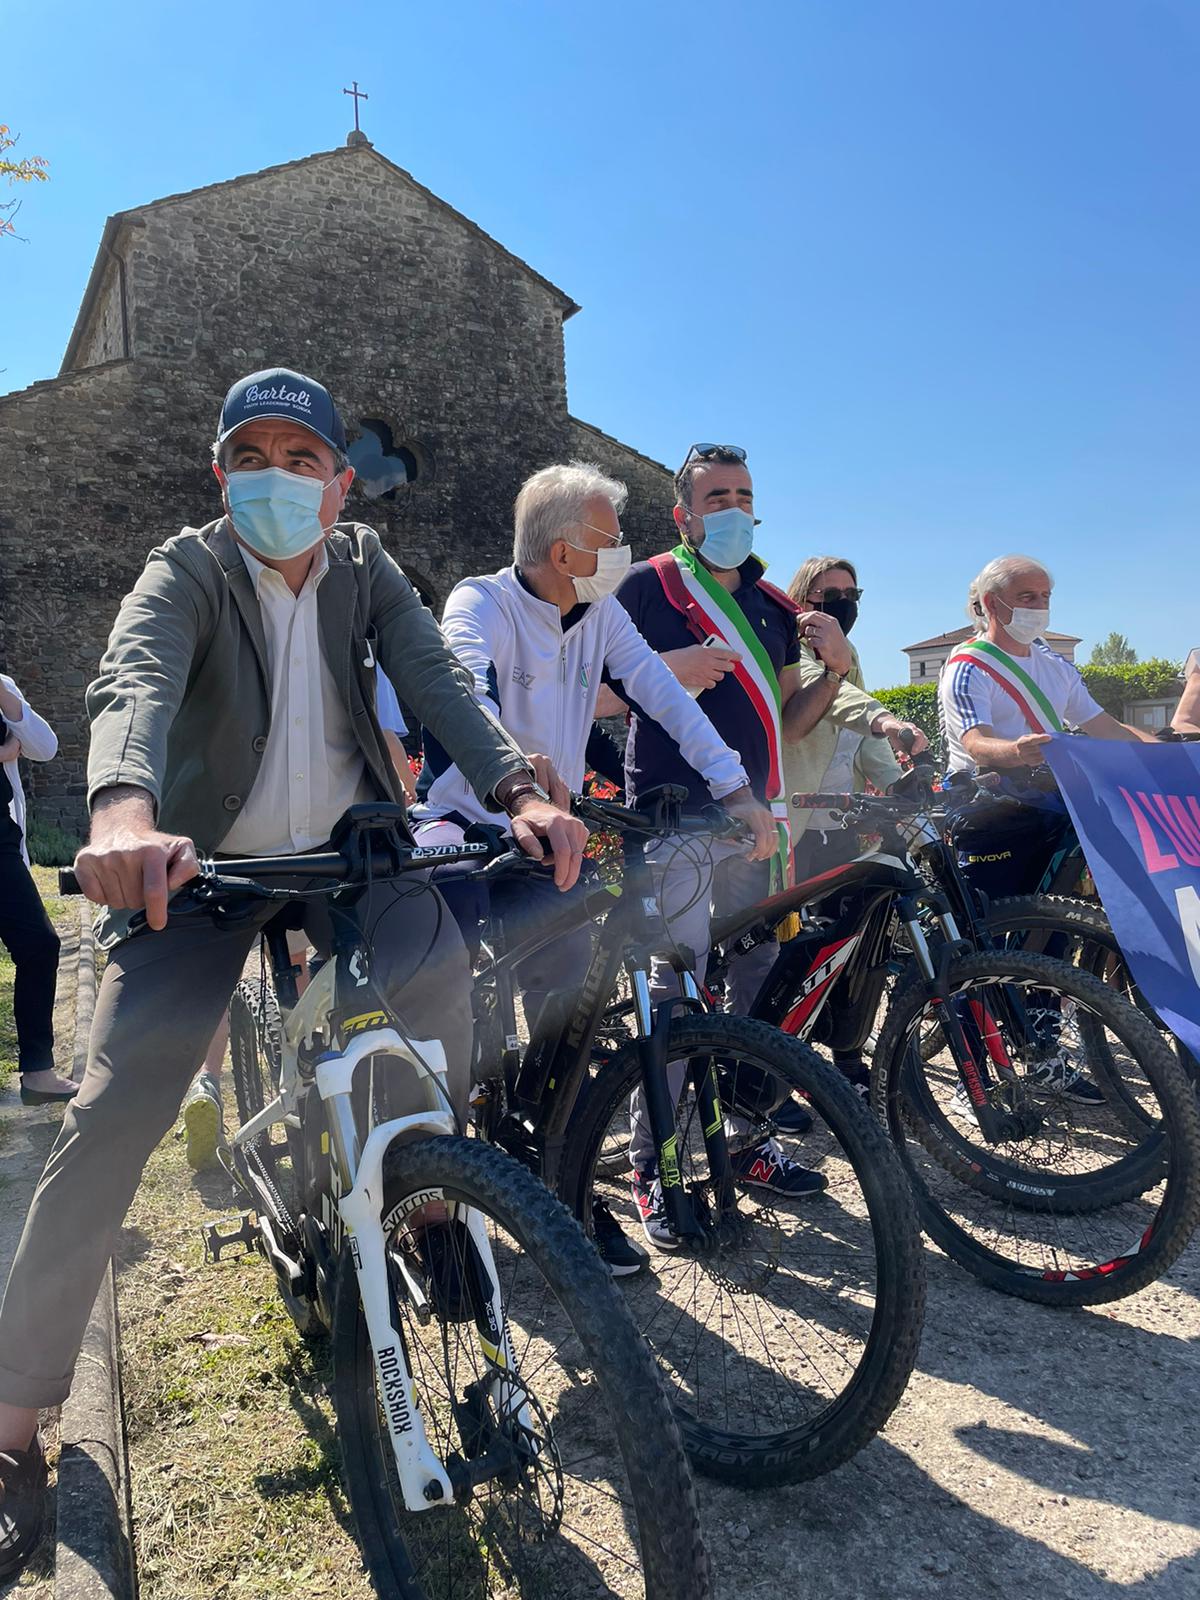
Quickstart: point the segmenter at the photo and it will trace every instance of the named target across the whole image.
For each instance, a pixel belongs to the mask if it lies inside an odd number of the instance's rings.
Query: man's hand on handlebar
[[[548,845],[554,860],[554,882],[561,891],[569,890],[577,881],[589,832],[587,825],[562,807],[528,795],[517,799],[511,821],[511,834],[523,852],[540,861],[544,854],[542,840]]]
[[[159,832],[154,825],[152,798],[146,791],[126,786],[101,792],[94,806],[90,842],[76,855],[75,870],[82,893],[91,901],[121,909],[145,910],[148,925],[156,931],[166,926],[168,894],[198,874],[196,850],[191,839]]]
[[[751,789],[747,786],[723,797],[720,803],[729,814],[743,823],[754,832],[753,846],[747,853],[747,859],[753,861],[770,859],[779,848],[777,826],[770,810],[755,798]]]
[[[884,714],[876,719],[872,726],[872,732],[878,736],[886,737],[898,755],[914,756],[923,753],[928,749],[928,738],[917,725],[898,718],[890,714]]]

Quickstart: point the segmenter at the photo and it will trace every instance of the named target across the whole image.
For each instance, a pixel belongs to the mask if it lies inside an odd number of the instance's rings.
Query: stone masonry
[[[110,217],[60,376],[0,398],[0,662],[60,733],[59,759],[26,769],[32,814],[41,821],[83,829],[87,735],[83,699],[119,604],[151,548],[187,525],[200,525],[221,513],[208,455],[220,400],[231,381],[248,371],[280,364],[308,373],[329,385],[354,436],[360,418],[381,420],[420,464],[416,480],[375,501],[353,490],[345,513],[373,526],[436,610],[459,577],[504,565],[511,550],[511,503],[522,479],[538,467],[573,455],[596,461],[631,487],[626,521],[638,558],[672,543],[670,475],[665,468],[567,413],[562,322],[578,309],[571,299],[364,142],[163,200]]]

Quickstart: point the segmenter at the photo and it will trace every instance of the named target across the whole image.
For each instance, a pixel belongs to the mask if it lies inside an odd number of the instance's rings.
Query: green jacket
[[[783,744],[786,793],[819,791],[843,727],[864,736],[854,760],[854,791],[862,792],[868,782],[884,790],[900,776],[901,770],[888,740],[871,734],[871,724],[887,709],[867,694],[858,654],[851,645],[852,666],[825,716],[803,740]],[[808,644],[801,642],[801,661],[792,669],[799,673],[804,686],[821,679],[825,670]],[[812,813],[792,810],[790,820],[793,840],[798,841]]]
[[[225,518],[198,530],[188,529],[150,553],[141,576],[119,609],[98,674],[86,693],[91,732],[88,766],[88,806],[100,790],[119,785],[134,785],[153,794],[160,829],[192,838],[202,853],[216,852],[253,787],[270,729],[270,685],[263,623],[251,578]],[[524,754],[475,696],[473,679],[454,657],[435,620],[370,528],[344,523],[327,538],[328,570],[317,589],[321,642],[381,800],[402,798],[375,712],[374,661],[378,660],[399,695],[446,750],[481,797],[488,797],[505,776],[529,769]]]

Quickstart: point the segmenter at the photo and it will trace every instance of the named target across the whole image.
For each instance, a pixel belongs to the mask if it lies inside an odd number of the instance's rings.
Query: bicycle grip
[[[58,874],[59,895],[79,895],[83,892],[73,869],[60,869]]]
[[[846,810],[854,808],[861,803],[861,797],[846,793],[802,792],[791,795],[791,805],[797,809],[835,809]]]

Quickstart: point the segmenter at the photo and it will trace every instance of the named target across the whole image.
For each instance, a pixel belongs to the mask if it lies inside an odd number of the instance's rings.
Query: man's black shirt
[[[634,803],[638,794],[662,783],[686,786],[694,805],[706,804],[710,797],[705,780],[685,761],[675,741],[615,684],[616,692],[629,703],[632,716],[625,757],[627,803]],[[769,767],[768,740],[752,703],[731,671],[716,685],[699,696],[698,703],[725,742],[739,754],[757,799],[765,801]],[[633,566],[615,594],[651,647],[659,654],[699,643],[681,614],[668,601],[658,574],[648,562]],[[739,585],[732,596],[746,616],[779,678],[785,668],[801,659],[794,615],[757,584],[765,569],[753,555],[739,569]]]

